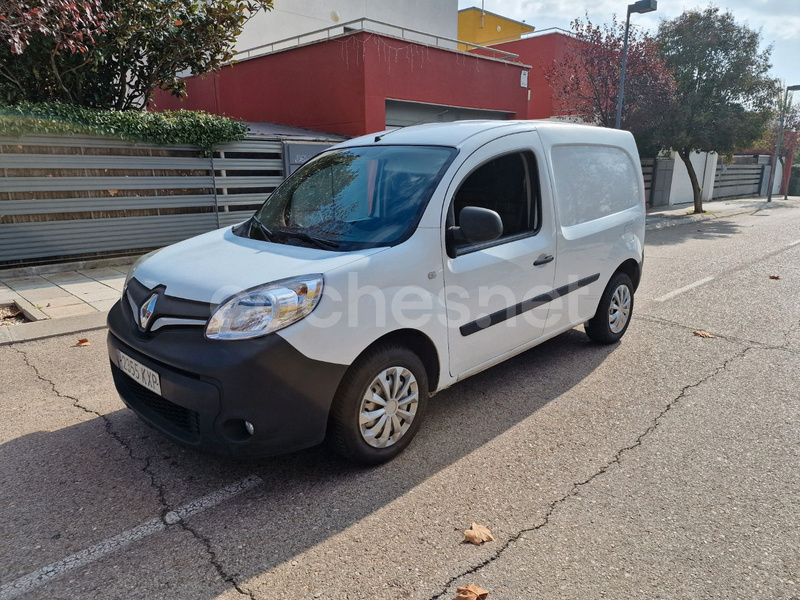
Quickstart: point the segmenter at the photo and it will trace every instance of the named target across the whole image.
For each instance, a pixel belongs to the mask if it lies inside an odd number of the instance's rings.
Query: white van
[[[182,444],[237,457],[257,457],[305,448],[328,439],[333,449],[354,461],[373,465],[393,458],[407,446],[419,429],[429,396],[582,323],[592,340],[613,344],[628,328],[642,268],[645,213],[643,181],[635,141],[629,132],[554,122],[467,121],[412,127],[349,140],[318,155],[286,180],[248,221],[193,238],[143,257],[131,268],[122,297],[109,314],[108,344],[115,384],[124,402],[148,423]]]

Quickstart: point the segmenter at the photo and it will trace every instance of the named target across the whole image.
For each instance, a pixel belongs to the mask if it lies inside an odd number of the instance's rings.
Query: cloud
[[[587,11],[592,21],[603,22],[610,18],[612,14],[616,14],[620,20],[624,19],[626,5],[624,0],[576,0],[567,3],[562,0],[485,0],[485,6],[487,10],[536,25],[537,19],[555,19],[562,20],[565,26],[577,17],[583,18]],[[716,0],[714,4],[733,13],[738,22],[747,23],[751,28],[761,29],[764,40],[780,39],[785,40],[800,39],[800,2],[796,0]],[[658,12],[647,16],[645,24],[656,24],[658,20],[674,18],[686,9],[706,7],[710,2],[700,1],[687,1],[661,0]],[[478,1],[460,0],[459,7],[481,5]]]
[[[774,40],[800,40],[800,16],[788,16],[752,14],[748,15],[734,13],[738,22],[747,22],[751,28],[760,29],[762,33],[762,38],[768,42]]]

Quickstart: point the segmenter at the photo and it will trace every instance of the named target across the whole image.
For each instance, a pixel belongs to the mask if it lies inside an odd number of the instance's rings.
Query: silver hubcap
[[[625,328],[630,316],[631,303],[632,297],[628,286],[623,284],[616,289],[612,297],[608,314],[610,331],[616,334],[620,332]]]
[[[413,374],[407,368],[397,366],[387,368],[377,375],[367,389],[362,400],[359,415],[359,424],[362,437],[371,447],[382,448],[392,446],[408,431],[416,414],[418,405],[418,384]]]

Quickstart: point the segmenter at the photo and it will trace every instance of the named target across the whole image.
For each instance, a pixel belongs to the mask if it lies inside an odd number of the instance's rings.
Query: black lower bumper
[[[109,314],[108,348],[115,385],[123,401],[146,422],[177,442],[197,449],[240,458],[254,458],[289,452],[318,444],[324,439],[331,402],[347,366],[309,359],[277,334],[242,341],[218,341],[205,338],[202,327],[165,328],[153,333],[142,333],[133,321],[132,312],[124,299],[112,308]],[[162,395],[148,390],[119,369],[118,350],[159,374]],[[244,421],[253,424],[253,435],[247,432]]]

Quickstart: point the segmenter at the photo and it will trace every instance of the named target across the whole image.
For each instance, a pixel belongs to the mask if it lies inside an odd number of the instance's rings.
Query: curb
[[[93,314],[40,321],[19,325],[0,328],[0,346],[12,344],[18,342],[24,342],[71,334],[79,332],[106,328],[107,312],[98,312]]]
[[[707,212],[699,215],[695,214],[684,215],[672,217],[667,217],[654,223],[646,224],[646,231],[657,230],[676,226],[684,224],[690,224],[715,219],[723,218],[748,213],[759,209],[751,206],[720,213]]]
[[[666,218],[646,225],[645,230],[648,231],[657,230],[685,224],[689,224],[714,219],[723,216],[731,216],[749,212],[744,210],[740,212],[728,213],[724,215],[705,214],[695,215],[686,215]]]
[[[14,299],[14,303],[17,307],[25,316],[29,321],[34,322],[49,320],[49,317],[42,312],[31,303],[21,297]]]

